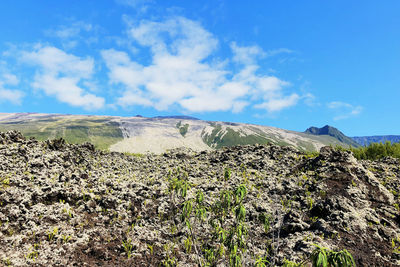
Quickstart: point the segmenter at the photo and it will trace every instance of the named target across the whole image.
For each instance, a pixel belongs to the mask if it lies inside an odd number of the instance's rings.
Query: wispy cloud
[[[235,42],[232,42],[230,46],[234,55],[233,57],[233,61],[247,65],[251,64],[255,64],[257,59],[262,58],[266,56],[266,53],[258,46],[252,46],[242,47],[238,46]]]
[[[83,31],[90,32],[93,28],[92,24],[90,24],[82,22],[74,22],[72,25],[68,26],[62,26],[58,29],[54,31],[54,34],[58,37],[64,39],[66,39],[76,37]]]
[[[128,53],[111,49],[102,51],[102,56],[109,70],[109,76],[111,84],[119,84],[123,86],[125,93],[118,99],[118,104],[125,107],[135,105],[151,106],[159,110],[165,110],[175,106],[191,112],[228,111],[239,112],[248,106],[265,109],[269,112],[275,112],[296,104],[299,97],[297,94],[284,95],[282,89],[291,84],[274,76],[258,74],[260,67],[257,63],[258,59],[267,54],[258,46],[243,47],[231,42],[232,57],[223,60],[216,58],[214,54],[219,46],[219,40],[198,23],[183,17],[175,17],[161,22],[151,21],[143,21],[137,25],[129,25],[128,35],[131,40],[135,42],[141,53],[148,51],[151,61],[147,66],[132,59]],[[228,65],[239,63],[240,67],[237,71],[233,71]]]
[[[11,86],[15,86],[19,84],[19,79],[14,75],[6,72],[1,74],[0,75],[0,102],[10,102],[14,104],[20,105],[25,94],[21,91],[20,90],[10,89],[6,87]]]
[[[282,110],[282,109],[290,107],[296,105],[298,101],[300,98],[300,96],[294,93],[293,95],[277,98],[273,99],[275,98],[270,99],[263,103],[255,106],[256,108],[265,109],[269,112],[274,112]]]
[[[129,6],[135,9],[141,13],[145,13],[153,2],[153,0],[114,0],[119,4]]]
[[[61,45],[62,43],[63,48],[68,49],[74,48],[78,46],[79,42],[91,43],[96,42],[97,38],[94,33],[96,27],[91,24],[92,23],[87,23],[83,21],[74,21],[64,25],[45,31],[48,36],[56,37],[61,40]],[[82,35],[85,33],[92,33],[89,37],[87,36],[83,37]]]
[[[32,51],[22,51],[21,60],[38,67],[32,85],[33,88],[41,90],[47,95],[56,97],[61,102],[66,103],[72,106],[81,107],[88,110],[98,109],[103,107],[105,102],[104,98],[96,96],[96,95],[86,92],[84,83],[92,78],[94,65],[93,59],[88,57],[83,59],[71,54],[69,54],[53,46],[47,46],[37,45]]]
[[[281,54],[290,54],[294,53],[294,51],[286,48],[280,48],[278,49],[270,50],[266,52],[266,56],[270,57],[275,56]]]
[[[340,120],[345,119],[356,116],[362,112],[363,108],[362,106],[355,106],[348,103],[338,101],[334,101],[327,104],[328,108],[333,110],[335,111],[337,115],[332,119],[336,120]]]

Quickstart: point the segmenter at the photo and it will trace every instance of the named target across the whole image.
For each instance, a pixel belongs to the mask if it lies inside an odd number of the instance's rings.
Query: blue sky
[[[400,92],[400,1],[394,0],[380,1],[266,1],[207,0],[201,1],[113,0],[68,0],[48,1],[24,0],[1,0],[0,8],[0,112],[32,112],[129,116],[188,115],[203,119],[253,123],[301,131],[312,125],[321,127],[327,124],[335,126],[350,136],[365,135],[400,134],[399,104]]]

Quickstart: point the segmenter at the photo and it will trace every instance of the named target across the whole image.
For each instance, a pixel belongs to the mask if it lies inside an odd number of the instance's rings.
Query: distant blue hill
[[[372,143],[386,143],[384,142],[389,141],[392,143],[399,143],[400,141],[400,135],[387,135],[383,136],[368,136],[350,137],[359,144],[363,146],[367,146]]]

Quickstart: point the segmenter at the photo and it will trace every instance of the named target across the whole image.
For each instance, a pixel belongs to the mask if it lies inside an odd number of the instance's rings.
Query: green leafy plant
[[[235,267],[242,266],[242,258],[240,253],[238,253],[238,248],[236,244],[231,251],[229,256],[229,260],[230,266]]]
[[[271,225],[272,216],[270,214],[262,213],[259,215],[259,219],[262,224],[264,228],[264,232],[267,233],[269,232]]]
[[[71,238],[71,236],[63,235],[62,234],[62,238],[64,243],[68,243]]]
[[[39,254],[38,250],[39,248],[39,244],[35,243],[30,249],[27,255],[26,256],[27,259],[32,259],[34,262],[36,258],[37,258]]]
[[[255,267],[266,267],[270,264],[266,257],[259,256],[255,261]]]
[[[48,232],[48,239],[49,241],[53,241],[58,233],[58,229],[59,228],[55,227],[52,232]]]
[[[208,249],[205,249],[204,252],[205,252],[206,266],[212,266],[216,259],[215,252],[214,254],[214,249],[212,248]]]
[[[132,255],[133,247],[132,240],[130,239],[125,240],[127,241],[122,241],[122,245],[126,254],[128,258],[129,259]]]
[[[166,257],[162,260],[161,264],[165,267],[172,267],[177,266],[177,260],[173,254],[171,252],[171,246],[169,244],[165,244],[164,246],[164,250],[166,253]]]
[[[394,238],[392,238],[391,241],[391,246],[394,253],[396,253],[400,254],[400,238],[398,237]]]
[[[303,265],[303,263],[297,263],[293,261],[290,261],[286,259],[284,259],[283,266],[284,267],[302,267]]]
[[[312,252],[311,257],[311,262],[313,266],[314,267],[355,267],[356,265],[354,260],[352,256],[346,249],[336,252],[320,246],[313,244],[317,248]]]
[[[154,254],[154,250],[153,245],[147,244],[148,250],[149,248],[150,255],[153,255]]]
[[[8,258],[3,258],[3,260],[2,260],[5,266],[11,266],[12,264],[11,260]]]
[[[226,182],[231,178],[232,172],[230,168],[228,166],[226,169],[225,167],[224,176],[224,181]]]

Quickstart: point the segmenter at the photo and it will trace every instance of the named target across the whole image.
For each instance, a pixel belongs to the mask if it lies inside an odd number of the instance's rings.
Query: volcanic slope
[[[149,152],[160,154],[168,150],[183,147],[197,151],[210,150],[237,145],[256,144],[272,144],[292,146],[304,151],[317,151],[323,146],[331,144],[346,146],[346,144],[331,136],[320,136],[281,129],[273,127],[238,123],[204,121],[189,117],[181,116],[147,118],[139,116],[129,117],[93,116],[27,113],[2,113],[0,117],[0,131],[18,130],[26,136],[43,140],[63,137],[69,143],[82,143],[87,141],[93,143],[96,148],[107,149],[111,151],[137,153],[145,153]]]
[[[32,139],[25,139],[18,131],[0,134],[0,259],[3,265],[22,266],[161,266],[196,266],[199,262],[213,266],[228,266],[232,260],[239,261],[245,266],[253,266],[256,261],[270,262],[272,266],[282,266],[285,259],[304,263],[317,244],[334,250],[347,249],[353,256],[358,266],[400,266],[400,224],[399,208],[400,168],[399,161],[388,157],[380,161],[357,161],[350,152],[324,147],[319,154],[305,154],[293,148],[273,145],[248,145],[201,152],[175,150],[159,155],[130,156],[126,154],[96,150],[92,144],[71,145],[60,139],[42,142]]]

